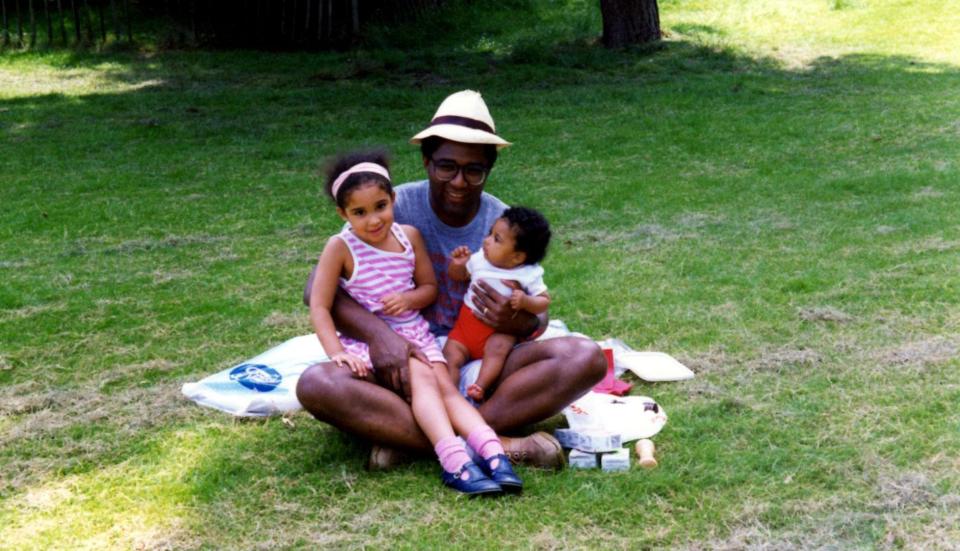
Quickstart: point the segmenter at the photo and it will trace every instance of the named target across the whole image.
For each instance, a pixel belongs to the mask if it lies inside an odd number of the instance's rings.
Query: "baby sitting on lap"
[[[472,254],[468,247],[462,245],[453,251],[448,276],[457,281],[485,281],[504,295],[510,295],[511,308],[539,315],[548,309],[550,300],[543,278],[544,269],[538,263],[544,258],[551,235],[548,221],[536,210],[523,207],[510,207],[496,221],[482,244],[482,250]],[[516,341],[516,336],[499,333],[482,321],[484,313],[477,311],[473,301],[472,284],[465,297],[456,322],[443,349],[451,375],[455,383],[459,380],[460,369],[468,360],[482,358],[481,368],[476,382],[467,388],[467,395],[476,402],[482,402],[493,384],[497,381],[509,353]]]

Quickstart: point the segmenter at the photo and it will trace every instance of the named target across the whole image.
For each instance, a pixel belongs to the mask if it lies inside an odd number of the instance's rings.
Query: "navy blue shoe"
[[[523,483],[513,470],[508,456],[504,454],[499,454],[482,461],[481,467],[488,477],[502,488],[504,492],[513,493],[522,493]],[[495,460],[499,460],[496,468],[492,468],[491,465]]]
[[[465,464],[458,472],[450,473],[443,470],[441,476],[443,483],[447,486],[462,493],[470,496],[485,495],[494,495],[501,494],[503,491],[499,485],[488,477],[476,464],[471,461]],[[468,474],[467,480],[463,480],[460,475],[465,472]]]

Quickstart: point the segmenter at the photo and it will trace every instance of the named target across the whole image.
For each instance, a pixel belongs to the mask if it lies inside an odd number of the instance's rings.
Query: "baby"
[[[473,303],[473,283],[484,280],[502,294],[510,296],[511,308],[539,315],[548,309],[550,300],[543,278],[543,269],[538,263],[544,258],[551,234],[547,220],[537,211],[523,207],[510,207],[496,221],[482,244],[482,250],[472,254],[468,247],[460,246],[453,251],[448,276],[457,281],[471,280],[471,286],[466,295],[454,327],[451,331],[443,350],[452,379],[457,383],[461,367],[469,360],[483,358],[477,380],[467,388],[467,395],[476,402],[482,402],[491,386],[497,381],[509,353],[516,341],[515,336],[497,332],[481,320],[483,313],[478,311]]]

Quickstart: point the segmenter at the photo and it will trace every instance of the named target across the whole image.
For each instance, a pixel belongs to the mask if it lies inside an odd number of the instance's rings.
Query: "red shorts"
[[[472,310],[464,303],[461,308],[455,324],[448,336],[448,340],[454,340],[464,345],[468,350],[471,359],[479,359],[484,357],[484,348],[487,340],[495,331],[492,327],[488,326],[477,318]]]

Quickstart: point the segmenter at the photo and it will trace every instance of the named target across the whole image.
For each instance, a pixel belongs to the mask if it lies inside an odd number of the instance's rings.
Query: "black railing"
[[[0,26],[0,47],[33,48],[40,46],[75,46],[105,44],[109,42],[133,42],[131,0],[0,0]]]
[[[361,0],[96,0],[0,0],[1,29],[0,47],[15,48],[94,46],[112,43],[133,43],[135,35],[146,34],[163,46],[198,46],[320,49],[346,47],[353,44],[360,34],[362,24],[373,21],[386,22],[409,18],[440,7],[443,0],[403,0],[383,1]]]

